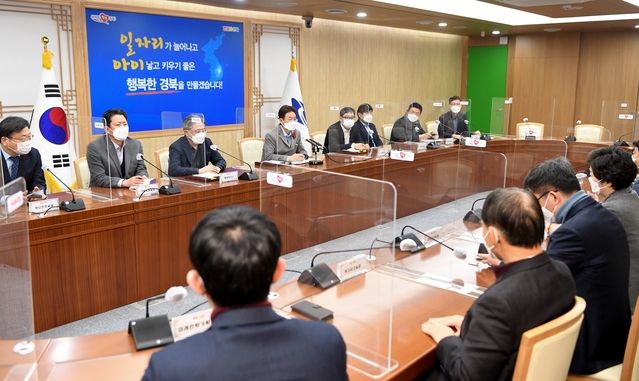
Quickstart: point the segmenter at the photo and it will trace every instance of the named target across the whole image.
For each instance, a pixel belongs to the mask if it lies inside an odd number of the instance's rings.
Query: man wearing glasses
[[[302,138],[300,133],[296,131],[297,127],[296,111],[292,106],[284,105],[279,110],[278,114],[279,120],[279,125],[266,134],[262,154],[261,161],[266,161],[273,160],[287,162],[300,162],[308,158],[308,154],[302,143]]]
[[[2,154],[3,186],[20,177],[25,179],[27,189],[24,191],[31,193],[46,190],[46,184],[42,166],[41,156],[37,149],[31,147],[32,137],[28,121],[23,118],[14,116],[10,116],[0,122],[0,137],[2,149]],[[35,200],[46,198],[46,195],[41,198],[32,198],[29,200]]]
[[[206,135],[205,121],[202,115],[195,114],[191,114],[184,119],[182,125],[184,135],[169,146],[169,167],[168,172],[170,176],[185,176],[204,173],[218,173],[224,170],[226,166],[226,162],[219,152],[211,150],[212,141]]]
[[[345,107],[340,110],[339,121],[333,124],[328,128],[324,143],[324,146],[328,148],[330,152],[336,152],[342,150],[346,150],[350,148],[359,149],[366,149],[366,146],[362,143],[354,143],[352,137],[352,128],[355,122],[355,110],[350,107]]]
[[[574,374],[593,374],[622,362],[631,321],[628,289],[629,283],[629,247],[624,228],[617,216],[603,207],[581,189],[570,162],[562,157],[543,162],[532,169],[525,179],[524,187],[533,193],[541,206],[545,218],[554,224],[562,224],[551,233],[546,251],[552,259],[563,262],[569,267],[576,285],[577,294],[585,299],[587,306],[569,371]]]

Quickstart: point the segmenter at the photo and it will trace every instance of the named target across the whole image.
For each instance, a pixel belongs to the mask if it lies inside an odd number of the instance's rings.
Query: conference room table
[[[467,196],[505,186],[521,186],[528,170],[545,159],[566,155],[576,168],[584,168],[586,153],[605,144],[543,140],[537,141],[504,139],[490,141],[485,148],[457,146],[420,150],[408,144],[402,149],[415,151],[413,162],[360,155],[326,155],[322,166],[261,166],[260,180],[202,184],[180,183],[182,192],[176,195],[154,195],[135,202],[135,192],[125,189],[113,189],[113,201],[96,200],[81,192],[86,205],[85,210],[75,212],[51,211],[45,216],[31,215],[28,220],[35,328],[38,332],[160,294],[171,286],[185,284],[185,275],[190,268],[188,253],[189,234],[196,222],[210,210],[228,205],[248,205],[262,210],[275,221],[282,236],[284,254],[319,244],[378,224],[426,210]],[[343,186],[344,177],[382,180],[391,184],[396,195],[396,211],[370,211],[370,199],[390,197],[382,185],[352,188]],[[290,174],[296,185],[289,189],[266,184],[265,173],[273,170]],[[105,197],[107,189],[92,188],[91,192]],[[52,196],[69,199],[71,195],[63,193]],[[360,211],[356,213],[344,213],[344,209]]]
[[[450,250],[438,245],[434,245],[416,254],[383,248],[372,251],[375,259],[367,262],[367,271],[326,290],[293,281],[273,286],[272,291],[280,295],[271,301],[274,309],[282,315],[294,318],[305,318],[291,311],[291,304],[301,300],[309,300],[333,311],[335,317],[326,323],[337,327],[347,343],[348,374],[351,380],[412,380],[434,364],[435,341],[421,332],[421,324],[429,318],[456,314],[464,315],[475,299],[460,290],[465,286],[476,284],[481,287],[474,289],[480,292],[494,282],[493,272],[486,265],[471,266],[478,263],[473,255],[462,260],[453,256]],[[150,357],[158,348],[136,352],[132,337],[125,331],[90,336],[37,340],[38,376],[51,381],[62,380],[140,380]],[[476,252],[478,243],[454,238],[460,233],[460,225],[452,223],[442,229],[449,232],[442,237],[448,244]],[[425,271],[441,280],[446,279],[441,275],[454,272],[457,277],[447,286],[443,280],[439,287],[422,282]],[[2,367],[2,361],[11,361],[14,354],[0,344],[0,375],[1,379],[8,369]],[[389,355],[392,366],[389,370],[384,359]],[[365,353],[359,352],[366,347]]]

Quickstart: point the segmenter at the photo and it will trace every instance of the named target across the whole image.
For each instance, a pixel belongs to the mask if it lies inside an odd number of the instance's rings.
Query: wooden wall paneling
[[[596,33],[590,32],[581,34],[581,43],[577,89],[578,98],[575,107],[575,117],[584,123],[601,124],[607,129],[611,131],[613,141],[622,134],[633,131],[636,120],[636,104],[639,80],[639,71],[635,63],[639,61],[639,35],[635,32],[602,32]],[[630,114],[635,113],[635,120],[620,120],[617,115],[622,112]],[[629,103],[627,108],[620,107],[622,102]],[[604,133],[604,140],[608,139],[608,134]],[[605,106],[601,107],[604,100]]]
[[[513,104],[511,108],[510,126],[515,125],[526,117],[531,121],[540,122],[546,124],[545,133],[546,137],[554,136],[562,139],[566,134],[566,127],[574,125],[574,109],[577,81],[577,71],[579,63],[579,47],[580,35],[576,32],[569,33],[519,35],[514,37],[516,41],[513,66],[510,79],[512,87]],[[555,129],[551,130],[550,125],[554,121]],[[553,99],[555,102],[553,116]]]
[[[460,91],[462,37],[404,30],[319,19],[315,19],[311,29],[301,29],[304,45],[301,56],[305,73],[301,79],[301,88],[305,103],[310,132],[325,131],[339,116],[338,111],[331,111],[329,106],[350,106],[354,108],[363,103],[384,104],[384,109],[374,109],[374,122],[379,129],[384,124],[393,122],[405,112],[407,104],[411,101],[424,102],[429,99],[442,99]]]
[[[40,224],[34,221],[30,232],[31,244],[31,266],[33,277],[33,300],[36,332],[48,329],[139,300],[137,289],[136,260],[136,246],[128,244],[136,241],[132,205],[120,205],[115,207],[75,212],[75,220],[67,215],[46,218],[49,224]]]

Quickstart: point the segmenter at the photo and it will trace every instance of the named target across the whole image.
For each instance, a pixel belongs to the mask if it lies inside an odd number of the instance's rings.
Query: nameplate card
[[[136,197],[139,199],[144,196],[148,196],[155,195],[159,194],[159,188],[157,184],[146,184],[144,185],[139,185],[136,189]]]
[[[414,161],[414,153],[411,151],[404,151],[393,150],[390,154],[390,158],[395,160],[410,161]]]
[[[433,102],[433,106],[436,107],[441,107],[443,106],[443,102]]]
[[[292,188],[293,184],[293,181],[292,176],[278,173],[276,172],[268,172],[267,175],[267,183],[273,185],[289,188]]]
[[[423,151],[427,149],[427,142],[425,142],[419,141],[417,145],[417,150],[419,151]]]
[[[619,119],[626,120],[630,120],[634,119],[634,114],[619,114]]]
[[[356,256],[352,258],[338,263],[337,266],[337,274],[342,282],[346,280],[361,274],[365,273],[367,270],[367,263],[365,254],[361,254]]]
[[[538,130],[529,129],[523,132],[526,134],[524,135],[529,136],[533,136],[535,137],[540,136],[540,131]]]
[[[385,157],[389,155],[390,151],[388,149],[384,148],[379,148],[377,151],[377,157]]]
[[[454,138],[445,138],[444,140],[444,144],[447,145],[453,145],[454,143]]]
[[[229,172],[221,173],[219,175],[219,180],[220,184],[222,184],[226,182],[238,181],[238,172],[236,171],[231,171],[233,172]]]
[[[170,323],[173,336],[175,341],[179,341],[196,334],[204,331],[211,326],[211,320],[212,308],[206,310],[200,311],[185,315],[173,318]]]
[[[103,130],[104,128],[104,124],[101,122],[94,122],[94,128],[97,130]]]
[[[8,196],[6,201],[7,211],[9,213],[11,213],[23,205],[24,202],[23,197],[23,192],[19,191],[12,195]]]
[[[59,208],[60,203],[58,198],[51,198],[53,199],[48,199],[37,201],[33,201],[29,202],[29,213],[44,213],[51,209]]]
[[[339,111],[339,106],[330,106],[330,110],[333,111]]]
[[[276,118],[276,114],[274,113],[265,113],[265,117],[268,118]]]
[[[486,147],[486,142],[485,140],[477,139],[464,139],[464,142],[466,146],[476,147],[480,147],[481,148]]]

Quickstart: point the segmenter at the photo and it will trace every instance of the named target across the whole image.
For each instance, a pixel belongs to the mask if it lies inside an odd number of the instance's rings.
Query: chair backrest
[[[516,124],[519,138],[525,138],[526,135],[530,135],[531,134],[526,132],[531,131],[537,134],[536,138],[539,139],[543,138],[544,134],[544,124],[540,123],[532,122],[524,122]]]
[[[78,188],[82,189],[89,188],[90,180],[90,173],[87,161],[86,156],[82,156],[77,158],[74,162],[75,173],[76,175],[76,180]]]
[[[311,134],[311,139],[323,145],[325,140],[326,134],[326,132],[315,132]]]
[[[239,156],[242,160],[247,162],[252,165],[256,162],[261,161],[262,154],[262,150],[264,143],[264,138],[250,137],[248,138],[244,138],[238,141]]]
[[[155,165],[159,168],[161,168],[163,172],[168,173],[169,159],[169,149],[167,148],[163,148],[156,151],[155,152]],[[158,176],[161,177],[164,175],[160,173]]]
[[[387,124],[382,127],[383,131],[383,134],[386,140],[386,142],[390,142],[392,131],[393,125],[391,124]]]
[[[634,313],[632,321],[626,346],[620,380],[623,381],[635,381],[639,380],[639,368],[637,365],[639,362],[639,299],[638,299],[635,306]]]
[[[517,381],[534,381],[538,380],[553,381],[562,381],[566,380],[583,317],[583,313],[587,305],[583,298],[576,296],[573,308],[565,314],[551,321],[523,333],[512,380]]]
[[[583,124],[575,126],[574,131],[574,135],[577,141],[590,142],[597,142],[601,141],[601,138],[603,134],[603,130],[604,130],[603,126],[591,124]]]
[[[429,121],[425,123],[427,133],[433,133],[437,134],[438,132],[438,125],[437,121]]]

